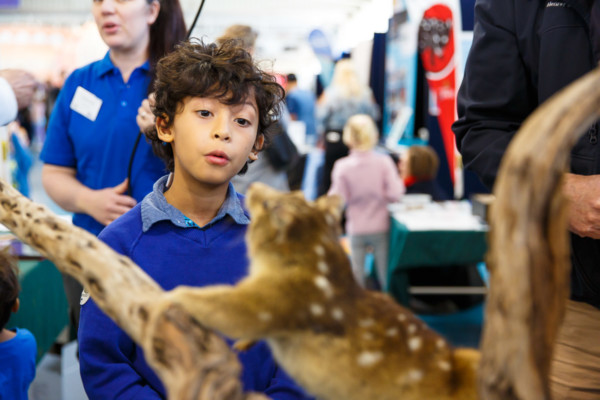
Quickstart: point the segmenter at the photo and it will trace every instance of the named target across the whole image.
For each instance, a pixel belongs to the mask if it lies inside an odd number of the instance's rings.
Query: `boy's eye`
[[[235,121],[241,126],[249,126],[251,124],[250,121],[247,120],[243,118],[237,118]]]
[[[207,117],[211,116],[211,112],[207,110],[200,110],[196,112],[202,117]]]

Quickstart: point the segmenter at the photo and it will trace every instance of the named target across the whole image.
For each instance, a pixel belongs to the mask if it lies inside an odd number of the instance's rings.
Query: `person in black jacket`
[[[458,118],[453,127],[466,168],[475,171],[485,185],[492,189],[503,156],[509,143],[525,119],[535,108],[562,88],[596,67],[600,58],[600,0],[477,0],[475,7],[475,22],[473,43],[466,66],[464,79],[458,95]],[[565,177],[564,191],[571,203],[570,222],[572,253],[572,272],[571,295],[562,329],[557,342],[551,376],[553,399],[600,399],[600,239],[600,145],[598,141],[598,122],[595,122],[572,149],[570,171]]]

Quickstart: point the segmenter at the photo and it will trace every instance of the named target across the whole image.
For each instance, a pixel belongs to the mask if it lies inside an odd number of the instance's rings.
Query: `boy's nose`
[[[101,9],[103,13],[113,13],[115,8],[115,1],[113,0],[103,0],[101,4]]]
[[[218,129],[213,132],[213,137],[216,139],[225,141],[229,141],[230,139],[230,135],[226,129]]]
[[[213,137],[216,139],[228,141],[231,138],[230,133],[230,129],[228,117],[219,113],[215,116],[213,128]]]

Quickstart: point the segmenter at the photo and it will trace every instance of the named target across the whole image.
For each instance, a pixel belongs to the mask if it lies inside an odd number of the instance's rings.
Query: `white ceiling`
[[[221,34],[228,25],[235,24],[250,24],[259,34],[256,46],[256,55],[262,58],[275,60],[281,70],[293,70],[293,64],[312,63],[315,68],[319,68],[307,40],[309,33],[316,28],[322,29],[328,37],[335,56],[372,37],[373,30],[385,31],[388,19],[391,15],[394,0],[205,0],[202,12],[192,35],[213,40]],[[0,24],[15,23],[26,23],[64,25],[78,25],[91,19],[91,0],[21,0],[18,10],[0,10]],[[188,27],[192,22],[202,0],[180,0]]]
[[[334,36],[343,24],[364,13],[364,9],[376,4],[388,3],[391,10],[393,0],[205,0],[203,10],[194,33],[195,36],[205,35],[211,37],[218,36],[229,24],[238,23],[251,25],[263,36],[274,36],[280,41],[290,40],[291,45],[298,37],[305,39],[312,29],[319,28]],[[0,23],[25,22],[60,24],[78,24],[90,19],[91,0],[21,0],[20,7],[16,10],[4,9],[0,10]],[[186,22],[190,25],[202,0],[180,0],[185,13]]]

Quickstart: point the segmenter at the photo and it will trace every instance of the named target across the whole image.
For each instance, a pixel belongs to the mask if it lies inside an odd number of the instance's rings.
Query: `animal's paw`
[[[256,344],[256,340],[244,339],[240,339],[234,343],[233,348],[238,351],[243,352],[247,351],[253,346]]]

